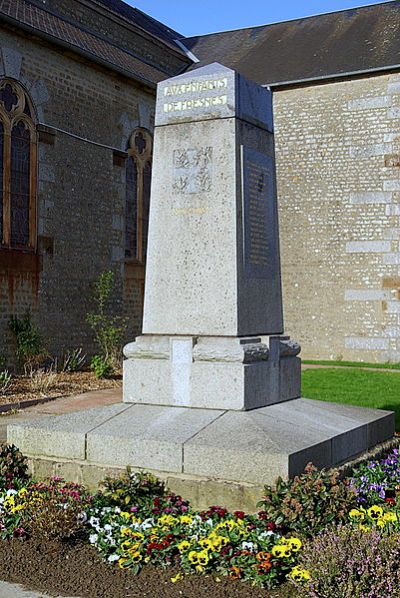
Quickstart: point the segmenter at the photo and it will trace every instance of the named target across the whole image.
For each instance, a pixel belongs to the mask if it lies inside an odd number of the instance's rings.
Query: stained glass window
[[[132,134],[128,146],[128,157],[126,165],[126,200],[125,223],[125,256],[142,264],[145,262],[147,251],[150,197],[151,165],[152,137],[148,131],[140,128],[135,130]]]
[[[1,247],[26,250],[34,250],[36,245],[36,131],[33,116],[34,112],[30,99],[22,87],[14,81],[3,79],[0,83],[0,243]]]
[[[133,157],[129,156],[126,163],[126,207],[125,216],[126,220],[125,233],[125,256],[128,258],[136,257],[137,251],[137,194],[137,167]]]
[[[142,219],[142,251],[143,261],[145,261],[147,253],[148,230],[149,224],[150,197],[151,181],[151,163],[149,160],[145,165],[143,175],[143,196]]]
[[[4,203],[3,198],[4,200],[3,187],[3,172],[4,164],[3,166],[4,148],[4,127],[1,121],[0,124],[0,246],[3,241],[3,231],[4,209]]]
[[[16,248],[29,246],[29,219],[30,197],[30,132],[21,120],[12,128],[11,143],[11,183],[10,187],[11,207],[11,246]]]

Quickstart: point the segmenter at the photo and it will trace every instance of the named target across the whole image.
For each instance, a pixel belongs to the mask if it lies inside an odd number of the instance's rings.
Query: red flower
[[[239,519],[244,519],[245,517],[245,513],[242,511],[235,511],[233,515]]]

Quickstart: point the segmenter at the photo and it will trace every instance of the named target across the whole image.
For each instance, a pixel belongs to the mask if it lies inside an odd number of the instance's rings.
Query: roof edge
[[[280,21],[276,21],[259,25],[241,27],[195,35],[189,37],[177,38],[182,41],[186,41],[209,36],[218,35],[251,29],[265,28],[266,27],[308,19],[316,18],[322,16],[342,13],[354,10],[366,9],[373,6],[389,4],[393,4],[398,0],[387,0],[383,2],[373,2],[369,4],[365,4],[335,11],[331,11],[298,17],[287,19]]]
[[[35,35],[47,41],[69,50],[76,54],[81,56],[110,70],[136,81],[149,88],[155,91],[157,84],[147,79],[114,64],[106,60],[102,59],[96,55],[75,45],[43,31],[0,12],[0,22],[2,21],[14,27]]]

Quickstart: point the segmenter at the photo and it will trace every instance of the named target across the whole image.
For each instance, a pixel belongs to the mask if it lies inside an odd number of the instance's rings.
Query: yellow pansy
[[[302,543],[300,539],[293,537],[289,538],[282,538],[280,543],[288,545],[291,549],[292,552],[297,552],[301,549],[302,545]]]
[[[182,552],[187,551],[190,547],[191,546],[189,542],[185,540],[184,540],[178,544],[177,547],[180,552]]]
[[[137,551],[131,554],[130,555],[131,560],[135,563],[137,563],[141,561],[142,560],[142,556],[139,551]]]
[[[18,512],[22,510],[23,510],[24,506],[21,504],[11,508],[11,512],[14,513]]]
[[[359,509],[354,508],[350,510],[349,515],[351,518],[359,520],[364,520],[365,518],[365,513],[363,510],[359,510]]]
[[[309,571],[305,569],[300,568],[299,566],[294,566],[288,576],[288,577],[293,579],[296,581],[308,581],[311,579],[311,575]]]
[[[196,565],[195,570],[196,568],[196,571],[200,573],[204,572],[205,568],[201,565]]]
[[[207,565],[209,561],[209,557],[208,554],[206,550],[204,550],[198,553],[198,563],[203,566]]]
[[[203,539],[199,540],[199,545],[203,548],[209,549],[212,548],[213,544],[213,540],[209,538],[201,538]]]
[[[123,569],[129,567],[129,559],[127,558],[120,558],[118,562],[118,564],[119,568]]]
[[[191,516],[187,515],[181,515],[179,518],[180,523],[185,525],[186,524],[190,524],[193,522],[193,518]]]
[[[277,558],[286,558],[290,557],[292,552],[291,547],[287,544],[277,544],[279,545],[275,545],[272,549],[272,555]]]
[[[388,512],[384,513],[383,517],[382,517],[384,521],[389,523],[394,522],[396,522],[398,518],[397,517],[396,513],[392,512]]]
[[[377,520],[382,517],[383,513],[383,508],[377,505],[372,505],[367,511],[368,516],[372,519],[375,520]]]
[[[198,564],[198,552],[194,551],[190,551],[192,552],[189,552],[188,559],[191,564]]]
[[[122,512],[118,515],[123,518],[127,520],[131,518],[131,514],[128,512]]]

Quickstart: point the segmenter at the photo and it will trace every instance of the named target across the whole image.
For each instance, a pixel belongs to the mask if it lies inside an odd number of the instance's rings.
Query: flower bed
[[[258,513],[230,512],[218,505],[201,512],[194,511],[186,500],[167,491],[162,482],[150,474],[127,471],[118,478],[107,478],[96,495],[90,495],[82,486],[54,478],[46,482],[29,479],[24,458],[15,447],[4,447],[0,454],[0,535],[3,540],[23,541],[30,538],[36,541],[77,543],[98,553],[111,570],[135,574],[156,568],[171,572],[168,578],[172,588],[195,576],[214,576],[217,580],[230,579],[234,588],[241,581],[260,589],[271,590],[285,584],[292,584],[292,596],[334,597],[338,595],[347,596],[396,598],[400,596],[400,575],[397,564],[400,553],[400,502],[398,498],[400,479],[399,451],[395,450],[384,459],[360,465],[350,479],[340,480],[337,472],[320,472],[311,466],[300,476],[289,482],[279,480],[275,489],[267,488]]]

